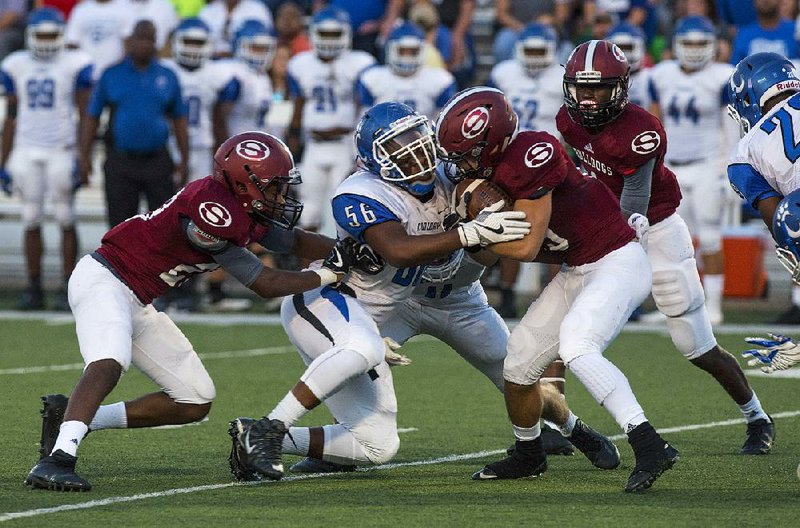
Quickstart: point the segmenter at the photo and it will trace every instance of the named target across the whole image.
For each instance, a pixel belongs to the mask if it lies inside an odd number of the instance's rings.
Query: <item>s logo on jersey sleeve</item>
[[[487,109],[483,107],[477,107],[469,112],[464,119],[462,123],[461,132],[464,137],[468,139],[472,139],[480,135],[486,128],[489,122],[489,113]]]
[[[658,148],[661,142],[658,132],[650,130],[652,131],[646,131],[639,134],[632,140],[631,145],[633,152],[642,155],[650,154]]]
[[[554,152],[554,148],[552,144],[547,142],[538,142],[531,146],[526,152],[524,158],[524,162],[527,167],[536,168],[546,164],[552,157]]]
[[[223,206],[216,202],[210,202],[206,201],[201,203],[198,208],[198,212],[202,220],[212,227],[224,228],[230,226],[232,223],[232,214]]]
[[[250,139],[239,143],[236,147],[236,151],[238,155],[246,159],[249,159],[255,161],[261,161],[267,158],[270,154],[270,149],[262,142]]]

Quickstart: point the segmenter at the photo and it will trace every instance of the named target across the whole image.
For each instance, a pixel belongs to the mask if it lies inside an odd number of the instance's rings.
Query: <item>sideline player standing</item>
[[[493,253],[518,260],[565,264],[539,296],[511,334],[504,366],[504,397],[516,440],[514,452],[507,458],[490,464],[472,476],[476,480],[520,478],[541,475],[548,467],[540,435],[542,400],[539,381],[545,369],[557,358],[562,359],[600,405],[604,406],[627,435],[637,462],[624,490],[630,492],[646,489],[679,459],[679,453],[662,439],[647,420],[624,374],[602,354],[652,287],[645,253],[618,208],[618,202],[605,185],[580,173],[556,138],[544,132],[530,131],[517,133],[517,117],[501,90],[479,86],[459,93],[443,108],[436,125],[442,158],[456,167],[459,177],[488,177],[514,199],[514,210],[524,212],[532,227],[531,233],[521,240],[489,247]]]
[[[641,107],[629,103],[627,95],[629,67],[622,51],[615,44],[605,41],[593,40],[576,47],[565,66],[564,91],[566,103],[558,114],[557,123],[565,141],[573,147],[587,173],[605,183],[619,199],[622,211],[639,233],[647,233],[647,253],[653,272],[652,294],[659,310],[667,316],[667,325],[675,347],[694,365],[712,375],[736,403],[747,421],[747,437],[741,454],[765,454],[769,452],[774,435],[774,424],[764,410],[735,358],[717,344],[705,306],[703,290],[696,265],[691,237],[683,220],[676,212],[682,196],[675,176],[664,164],[667,138],[659,120]]]
[[[78,446],[89,430],[144,427],[195,422],[206,416],[215,396],[215,386],[189,341],[167,315],[156,311],[150,302],[194,275],[221,267],[262,297],[276,297],[308,290],[338,281],[348,270],[348,246],[335,246],[331,239],[294,228],[303,205],[288,197],[289,187],[301,182],[289,150],[279,139],[261,132],[251,132],[232,137],[219,147],[214,160],[214,174],[185,186],[159,209],[126,220],[106,233],[98,250],[80,260],[69,282],[70,305],[75,318],[78,341],[86,366],[67,404],[66,397],[53,395],[44,398],[41,457],[24,482],[34,487],[60,491],[85,491],[91,489],[90,483],[75,473]],[[314,271],[290,272],[264,268],[259,259],[244,247],[255,240],[269,249],[316,260],[330,254],[321,268]],[[100,406],[132,363],[162,388],[132,401]]]
[[[61,242],[63,286],[57,294],[53,306],[57,310],[69,310],[66,285],[77,259],[78,239],[75,225],[74,194],[77,188],[89,182],[75,178],[77,126],[84,118],[92,86],[92,68],[90,55],[78,50],[64,50],[64,17],[55,8],[41,8],[30,13],[26,32],[28,49],[14,52],[3,60],[0,71],[6,95],[6,115],[3,127],[2,151],[0,155],[0,172],[9,182],[13,179],[22,201],[21,218],[25,226],[24,248],[29,284],[16,306],[23,310],[44,309],[44,296],[41,284],[41,266],[43,247],[41,226],[45,197],[51,199],[53,216],[61,229]]]
[[[385,260],[385,266],[374,275],[355,270],[336,287],[325,287],[284,299],[281,311],[282,325],[308,367],[295,386],[268,415],[257,421],[241,418],[231,421],[232,442],[231,467],[238,479],[251,480],[257,473],[275,481],[283,476],[282,452],[304,455],[335,462],[380,464],[392,459],[399,447],[396,416],[397,406],[391,372],[385,360],[385,345],[378,328],[399,304],[410,296],[427,264],[464,247],[479,247],[522,238],[531,228],[521,212],[493,212],[491,207],[483,210],[476,219],[449,231],[443,231],[443,219],[450,209],[452,183],[437,174],[435,140],[427,118],[401,103],[381,103],[368,110],[360,120],[356,134],[356,145],[363,168],[339,184],[331,206],[342,239],[363,241]],[[324,401],[338,423],[321,427],[294,427],[296,421]]]

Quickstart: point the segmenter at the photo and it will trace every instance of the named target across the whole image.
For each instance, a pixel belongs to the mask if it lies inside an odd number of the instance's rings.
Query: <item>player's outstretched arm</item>
[[[499,243],[486,247],[490,251],[499,257],[505,257],[520,261],[530,262],[534,260],[542,247],[552,211],[552,193],[549,192],[543,196],[534,200],[519,199],[514,202],[514,210],[524,212],[526,219],[531,225],[531,231],[523,238],[513,241]]]
[[[336,242],[336,240],[321,234],[308,231],[298,228],[294,228],[294,246],[291,253],[300,258],[307,259],[312,261],[325,258],[332,250]]]

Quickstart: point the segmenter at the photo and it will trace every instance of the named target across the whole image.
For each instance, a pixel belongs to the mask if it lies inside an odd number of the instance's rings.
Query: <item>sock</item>
[[[295,455],[306,456],[308,453],[310,441],[310,429],[306,427],[290,427],[284,438],[281,451],[285,454],[291,454]]]
[[[576,424],[578,417],[570,410],[567,420],[564,424],[559,427],[561,434],[566,437],[570,436]]]
[[[53,449],[53,452],[59,449],[68,454],[73,456],[77,456],[77,450],[80,443],[88,431],[88,426],[82,422],[73,420],[64,422],[60,426],[59,434]]]
[[[539,423],[536,423],[533,427],[529,428],[520,427],[512,424],[514,435],[517,440],[525,442],[534,440],[540,436],[541,432],[541,427]]]
[[[764,419],[768,422],[772,422],[761,406],[761,404],[755,392],[753,392],[753,395],[750,401],[743,405],[740,405],[739,408],[748,424],[760,419]]]
[[[127,415],[124,401],[112,404],[100,406],[97,412],[89,425],[89,430],[114,429],[122,429],[127,428]]]
[[[272,420],[279,420],[289,427],[297,421],[309,411],[299,402],[292,392],[289,392],[278,404],[271,413],[269,413],[268,418]]]
[[[724,275],[720,274],[711,275],[705,274],[703,281],[707,309],[712,312],[719,313],[721,312],[721,305],[724,280]]]

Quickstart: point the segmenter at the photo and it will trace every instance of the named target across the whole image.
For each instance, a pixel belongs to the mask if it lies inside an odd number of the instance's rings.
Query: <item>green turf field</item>
[[[500,393],[443,344],[427,339],[412,342],[404,349],[415,363],[394,370],[399,407],[402,446],[392,466],[351,474],[297,479],[288,474],[283,482],[234,486],[227,470],[228,420],[239,415],[261,416],[273,406],[302,372],[302,364],[279,327],[182,325],[216,382],[218,397],[207,422],[185,428],[99,431],[90,435],[80,447],[79,473],[95,486],[88,494],[66,494],[26,489],[21,483],[38,456],[40,394],[70,391],[80,372],[80,360],[72,324],[52,325],[34,321],[0,321],[0,393],[4,397],[0,410],[0,520],[11,526],[240,526],[434,526],[789,526],[798,523],[800,486],[796,472],[800,456],[800,412],[800,379],[750,378],[767,410],[787,415],[777,421],[778,437],[772,455],[746,458],[737,454],[744,437],[744,424],[712,425],[742,417],[718,385],[675,352],[666,336],[655,334],[623,334],[606,353],[628,376],[652,423],[659,428],[676,428],[698,423],[713,426],[664,434],[682,452],[682,461],[645,493],[630,496],[621,492],[634,461],[626,440],[617,441],[624,462],[614,471],[595,470],[582,456],[550,458],[550,470],[540,479],[473,483],[469,474],[498,456],[479,453],[503,449],[512,441]],[[566,389],[573,410],[594,427],[612,436],[620,433],[612,420],[572,377]],[[145,377],[133,370],[125,376],[109,401],[135,397],[154,388]],[[741,336],[725,335],[719,341],[732,351],[742,350]],[[316,410],[302,422],[316,425],[329,419],[325,410]],[[10,518],[9,512],[27,512],[31,516]],[[32,369],[62,364],[65,368]]]

